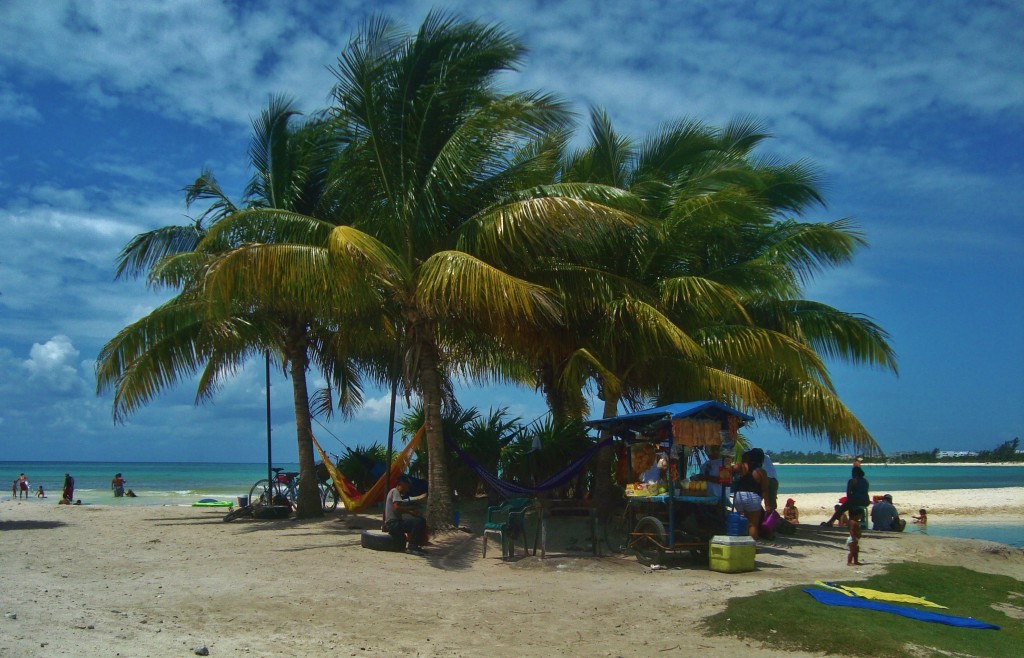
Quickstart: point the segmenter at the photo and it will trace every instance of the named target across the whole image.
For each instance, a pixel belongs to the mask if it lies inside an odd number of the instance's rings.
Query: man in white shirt
[[[396,486],[389,491],[385,503],[385,519],[384,528],[395,540],[399,546],[405,546],[407,533],[409,538],[407,552],[416,555],[427,555],[422,548],[426,533],[426,522],[420,515],[418,503],[411,500],[408,494],[411,484],[411,480],[408,476],[403,474],[397,478]]]
[[[702,480],[707,482],[707,492],[709,496],[721,498],[723,494],[723,486],[720,482],[720,477],[723,466],[728,457],[723,458],[721,455],[721,450],[719,446],[708,446],[708,452],[710,459],[702,465],[700,473],[692,479]],[[724,493],[727,498],[730,494],[728,487],[724,487]]]

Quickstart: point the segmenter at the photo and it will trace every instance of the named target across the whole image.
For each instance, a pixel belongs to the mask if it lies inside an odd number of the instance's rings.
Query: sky
[[[115,426],[110,395],[97,396],[93,364],[104,342],[166,298],[138,281],[114,281],[114,261],[121,247],[139,232],[188,221],[182,188],[209,166],[232,198],[239,199],[249,176],[246,153],[251,125],[271,94],[289,94],[306,113],[325,107],[333,78],[330,69],[362,20],[377,11],[414,30],[432,7],[504,26],[519,34],[531,52],[522,71],[506,77],[510,89],[544,89],[566,98],[579,115],[582,135],[590,107],[604,108],[620,131],[639,139],[671,121],[693,117],[717,126],[742,116],[760,119],[773,135],[760,154],[815,163],[823,174],[827,206],[805,218],[813,222],[852,217],[871,243],[848,265],[815,280],[805,296],[873,319],[891,334],[900,374],[829,363],[840,396],[886,451],[988,449],[1024,433],[1024,56],[1024,5],[1013,2],[657,2],[356,1],[283,2],[6,0],[0,4],[0,252],[0,460],[260,462],[266,455],[264,364],[250,363],[227,382],[211,404],[194,405],[195,384],[183,383]],[[387,439],[388,392],[368,391],[368,403],[353,421],[323,420],[313,428],[329,451]],[[463,384],[458,397],[464,407],[504,407],[527,422],[544,415],[543,399],[531,390]],[[290,382],[276,369],[270,381],[275,459],[296,461]],[[795,436],[763,420],[746,429],[755,443],[770,449],[822,450],[821,441]]]

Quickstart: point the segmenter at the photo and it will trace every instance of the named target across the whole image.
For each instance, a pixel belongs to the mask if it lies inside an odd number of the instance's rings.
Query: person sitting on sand
[[[384,530],[390,534],[399,546],[405,546],[407,533],[409,537],[407,553],[417,555],[426,555],[422,547],[426,539],[426,523],[420,514],[418,503],[411,500],[408,493],[412,483],[410,477],[404,474],[397,477],[396,486],[389,491],[385,503],[385,517]]]
[[[893,499],[891,494],[885,494],[882,499],[873,505],[871,512],[872,529],[876,531],[888,531],[903,532],[907,521],[899,518],[898,512],[892,503]]]
[[[856,508],[867,509],[871,501],[869,495],[869,482],[866,480],[864,471],[858,466],[852,467],[851,477],[848,481],[846,491],[846,501],[841,500],[841,508],[842,512],[849,512]],[[837,509],[836,513],[826,522],[822,522],[821,526],[831,526],[839,519],[841,512]]]
[[[46,498],[43,485],[39,485],[39,486],[36,492],[36,497],[39,498]]]
[[[919,511],[918,516],[913,516],[914,523],[923,525],[927,525],[927,514],[926,509],[922,508]]]
[[[843,509],[842,504],[835,504],[834,507],[834,518],[837,518],[837,522],[840,527],[847,527],[849,524],[849,518],[847,514]],[[827,525],[823,523],[822,526]]]
[[[783,509],[783,518],[787,521],[793,524],[799,524],[799,511],[795,504],[795,499],[791,498],[788,498]]]

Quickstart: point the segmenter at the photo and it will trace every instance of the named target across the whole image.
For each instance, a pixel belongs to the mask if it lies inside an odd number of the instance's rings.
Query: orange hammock
[[[330,475],[335,488],[346,509],[353,513],[357,513],[370,506],[384,499],[391,487],[395,486],[395,479],[408,468],[412,455],[419,443],[424,433],[425,427],[421,427],[403,450],[394,457],[389,472],[384,474],[364,493],[360,494],[354,486],[337,468],[328,457],[315,438],[311,435],[313,443]]]

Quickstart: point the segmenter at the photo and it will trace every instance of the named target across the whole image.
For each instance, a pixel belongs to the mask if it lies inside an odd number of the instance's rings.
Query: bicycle
[[[272,468],[273,474],[272,482],[262,478],[254,484],[249,493],[249,505],[270,505],[294,507],[298,496],[298,472],[286,472],[281,468]],[[337,508],[338,496],[334,486],[321,481],[318,485],[319,493],[323,511],[328,512],[333,511]]]

